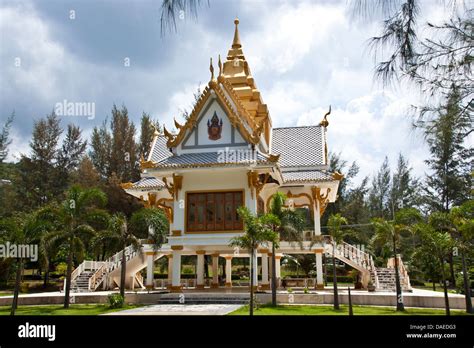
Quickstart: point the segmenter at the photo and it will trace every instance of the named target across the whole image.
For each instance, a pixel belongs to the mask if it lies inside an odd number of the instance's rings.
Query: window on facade
[[[243,205],[243,191],[233,191],[231,192],[214,192],[192,193],[187,193],[187,231],[222,231],[243,230],[243,224],[237,213],[237,208]]]

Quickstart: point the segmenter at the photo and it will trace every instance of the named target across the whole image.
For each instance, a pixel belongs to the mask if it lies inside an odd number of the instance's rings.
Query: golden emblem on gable
[[[209,139],[212,140],[217,140],[221,138],[221,136],[223,124],[222,117],[219,121],[219,118],[216,113],[215,111],[214,114],[211,119],[207,121]]]

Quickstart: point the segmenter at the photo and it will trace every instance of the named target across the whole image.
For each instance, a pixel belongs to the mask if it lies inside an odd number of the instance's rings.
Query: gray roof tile
[[[325,165],[325,161],[323,148],[324,144],[323,133],[323,128],[320,126],[306,126],[304,127],[273,128],[272,135],[272,145],[271,152],[274,154],[280,154],[280,158],[279,162],[281,167],[314,166],[318,166]]]
[[[255,159],[237,155],[233,158],[229,156],[226,158],[222,153],[214,152],[205,152],[201,153],[192,153],[182,154],[178,156],[171,156],[157,163],[156,168],[183,167],[203,166],[212,165],[224,165],[247,164],[252,163]],[[257,153],[257,163],[261,164],[264,163],[270,163],[267,158],[258,152]]]
[[[333,181],[335,180],[330,173],[325,172],[317,170],[311,171],[283,171],[282,174],[284,182],[285,183],[316,181]]]
[[[172,156],[172,154],[169,150],[166,145],[167,141],[166,137],[163,135],[159,135],[157,138],[151,153],[151,161],[155,162],[159,162],[171,156]]]
[[[134,183],[133,184],[132,189],[139,189],[156,188],[160,188],[165,186],[165,184],[160,180],[154,177],[145,177]]]

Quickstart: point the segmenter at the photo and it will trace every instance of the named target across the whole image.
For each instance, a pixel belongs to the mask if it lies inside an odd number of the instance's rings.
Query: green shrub
[[[66,275],[67,269],[67,263],[63,262],[60,262],[55,268],[55,272],[60,275]]]
[[[108,297],[109,307],[112,308],[122,308],[124,304],[124,297],[119,294],[109,294]]]

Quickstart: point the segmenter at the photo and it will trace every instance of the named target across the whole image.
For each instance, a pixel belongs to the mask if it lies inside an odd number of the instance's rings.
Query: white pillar
[[[226,282],[225,286],[228,287],[232,287],[232,256],[227,256],[225,257],[226,261],[226,265],[225,263],[226,271]]]
[[[173,254],[169,254],[168,256],[167,254],[168,262],[168,287],[171,288],[172,278],[172,271],[173,267],[172,260]]]
[[[321,235],[320,215],[320,208],[319,203],[317,199],[316,198],[313,206],[314,224],[314,234],[317,235]]]
[[[316,258],[316,283],[315,288],[318,289],[324,289],[323,272],[322,258],[322,254],[323,250],[316,250],[315,256]]]
[[[278,287],[280,278],[281,278],[281,265],[280,263],[281,259],[281,255],[276,255],[275,258],[276,279],[277,288]]]
[[[258,285],[258,258],[257,253],[256,251],[253,257],[253,265],[251,261],[251,263],[253,270],[253,281],[254,287],[257,287]],[[250,256],[250,260],[252,257],[253,256]]]
[[[205,251],[197,251],[197,281],[196,288],[201,289],[205,288],[204,287],[204,259]]]
[[[262,267],[262,289],[266,290],[269,289],[269,270],[268,255],[266,251],[262,251],[261,255]]]
[[[180,251],[173,250],[172,255],[172,282],[171,291],[181,291],[181,255]]]
[[[219,287],[218,270],[219,254],[213,254],[212,257],[212,269],[213,277],[212,281],[211,288],[217,288]]]
[[[146,288],[149,289],[153,289],[154,285],[153,283],[154,279],[154,252],[147,252],[146,255],[147,259],[147,263],[146,282]]]

